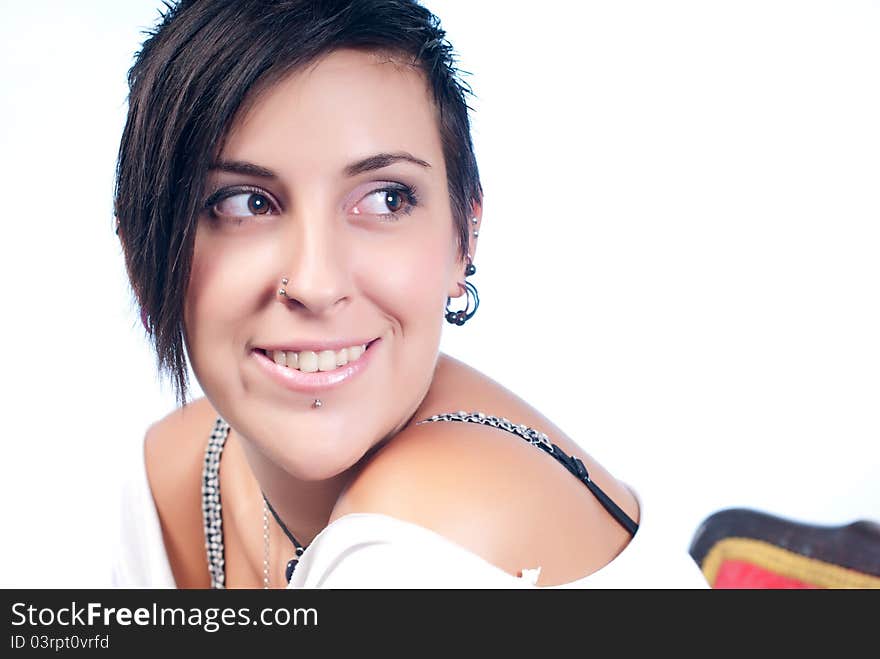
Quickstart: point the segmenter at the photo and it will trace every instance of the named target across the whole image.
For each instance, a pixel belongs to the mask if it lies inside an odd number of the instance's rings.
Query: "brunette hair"
[[[467,97],[473,93],[456,68],[454,54],[437,17],[414,0],[183,0],[170,5],[147,36],[128,74],[129,108],[118,156],[115,193],[115,209],[128,274],[157,354],[159,370],[170,376],[180,402],[185,402],[188,377],[184,344],[183,308],[191,267],[195,231],[208,170],[243,102],[288,74],[337,49],[350,48],[381,52],[403,59],[422,71],[433,94],[447,173],[448,192],[462,260],[467,256],[469,232],[468,223],[474,203],[482,203],[482,190],[470,132]]]

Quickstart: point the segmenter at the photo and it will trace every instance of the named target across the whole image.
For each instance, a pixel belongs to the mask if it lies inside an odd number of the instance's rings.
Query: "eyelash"
[[[383,222],[394,222],[399,220],[402,215],[409,215],[419,203],[416,187],[401,183],[396,183],[376,188],[364,195],[361,200],[380,192],[394,192],[402,195],[406,204],[405,208],[399,211],[375,215]],[[225,218],[216,212],[215,207],[224,200],[240,194],[252,193],[265,197],[271,204],[273,211],[277,212],[277,205],[272,197],[262,189],[251,186],[234,186],[215,191],[207,198],[203,205],[204,210],[209,213],[211,218],[218,221]],[[244,217],[228,218],[228,221],[235,221],[238,226],[247,218]]]
[[[259,195],[265,197],[276,210],[277,208],[274,199],[263,190],[253,186],[235,186],[233,187],[223,188],[212,193],[206,200],[203,206],[205,211],[207,211],[212,219],[217,221],[224,220],[224,217],[216,212],[215,208],[218,204],[227,199],[238,195],[250,193]],[[238,226],[247,218],[243,217],[229,217],[226,221],[235,222]]]
[[[414,208],[418,206],[418,199],[416,189],[412,186],[400,183],[379,187],[364,195],[363,199],[379,192],[394,192],[402,195],[405,201],[406,205],[403,209],[395,212],[377,215],[382,222],[391,222],[398,221],[402,215],[407,215],[411,214]]]

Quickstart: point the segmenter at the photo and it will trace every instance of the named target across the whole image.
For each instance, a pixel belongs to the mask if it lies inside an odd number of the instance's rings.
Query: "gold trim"
[[[767,542],[750,538],[731,537],[722,539],[714,545],[704,558],[701,568],[708,582],[713,585],[722,563],[726,560],[743,560],[785,577],[799,580],[820,588],[851,588],[880,589],[880,578],[816,559],[800,555]]]

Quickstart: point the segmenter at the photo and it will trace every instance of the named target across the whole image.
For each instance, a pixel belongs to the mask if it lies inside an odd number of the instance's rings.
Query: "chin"
[[[364,447],[363,451],[351,452],[350,448],[346,451],[319,451],[313,450],[303,451],[293,455],[288,452],[280,456],[277,461],[272,460],[291,476],[299,480],[310,482],[324,481],[336,477],[357,464],[370,447]]]
[[[242,433],[265,457],[290,476],[303,481],[320,481],[335,477],[356,465],[372,446],[372,442],[366,441],[373,433],[364,433],[366,424],[361,419],[356,428],[348,427],[344,419],[334,420],[328,415],[320,419],[315,418],[306,423],[300,421],[297,425],[297,431],[293,433],[285,432],[290,426],[284,423],[260,424],[260,428],[253,428],[253,434]]]

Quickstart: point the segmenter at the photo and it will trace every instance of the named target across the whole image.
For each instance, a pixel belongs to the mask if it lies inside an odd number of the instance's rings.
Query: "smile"
[[[251,353],[261,370],[275,382],[287,389],[304,393],[312,393],[339,385],[352,379],[367,368],[381,343],[379,338],[363,343],[337,348],[331,346],[321,350],[293,350],[280,346],[256,348]]]
[[[366,350],[368,343],[364,343],[336,350],[323,350],[318,352],[311,350],[294,351],[290,350],[263,350],[264,354],[273,360],[277,365],[298,370],[305,373],[311,373],[319,371],[324,372],[332,371],[339,367],[358,360]]]

